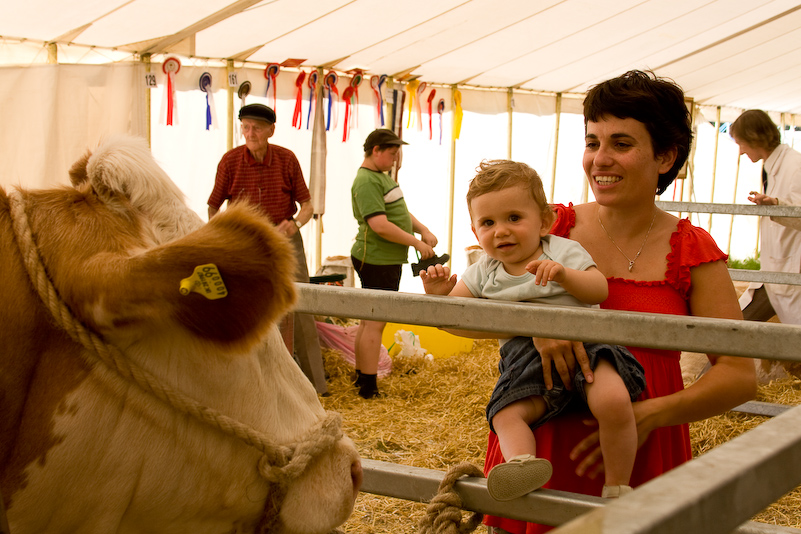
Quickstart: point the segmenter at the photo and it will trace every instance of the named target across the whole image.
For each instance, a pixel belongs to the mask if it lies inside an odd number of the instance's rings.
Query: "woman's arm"
[[[637,424],[639,445],[643,444],[652,431],[658,428],[694,422],[723,413],[755,397],[756,391],[756,381],[754,364],[752,358],[707,354],[712,366],[698,381],[686,388],[666,396],[651,398],[633,404]],[[689,302],[691,316],[730,319],[742,319],[735,291],[723,260],[703,264],[691,269],[692,291]],[[581,476],[587,473],[592,477],[602,470],[597,431],[578,444],[571,453],[571,458],[578,460],[586,451],[590,451],[577,466],[576,473]]]

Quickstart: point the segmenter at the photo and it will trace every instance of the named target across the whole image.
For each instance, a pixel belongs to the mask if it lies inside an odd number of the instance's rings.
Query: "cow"
[[[187,206],[180,191],[155,162],[144,140],[123,136],[108,137],[69,170],[72,185],[40,190],[0,190],[0,467],[0,490],[11,533],[238,533],[261,532],[326,534],[350,516],[362,477],[360,459],[352,442],[343,435],[336,415],[325,412],[313,388],[286,349],[276,324],[295,301],[291,246],[262,215],[245,205],[234,205],[205,224]]]

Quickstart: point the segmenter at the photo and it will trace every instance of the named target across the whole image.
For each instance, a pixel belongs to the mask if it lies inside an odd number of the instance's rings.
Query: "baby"
[[[468,268],[459,280],[440,264],[420,273],[426,293],[433,294],[588,307],[604,301],[608,295],[607,281],[587,252],[576,242],[548,234],[556,216],[548,204],[539,175],[526,164],[509,161],[484,161],[470,184],[467,199],[473,232],[486,255]],[[542,487],[552,476],[552,466],[547,459],[537,457],[533,429],[564,410],[577,392],[582,396],[599,424],[600,445],[604,460],[605,478],[603,497],[613,498],[633,491],[629,485],[637,448],[636,421],[631,403],[645,388],[644,370],[625,347],[593,343],[584,344],[595,377],[590,384],[579,370],[574,377],[574,391],[566,389],[554,368],[552,389],[546,388],[541,359],[531,337],[501,338],[500,376],[487,407],[487,418],[499,441],[506,463],[495,466],[487,476],[487,488],[492,498],[502,501],[514,499]],[[450,330],[454,334],[470,337],[486,337],[485,333]]]

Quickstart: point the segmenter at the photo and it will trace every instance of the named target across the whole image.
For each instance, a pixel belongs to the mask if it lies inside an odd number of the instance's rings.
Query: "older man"
[[[299,230],[313,216],[313,204],[299,164],[293,152],[285,148],[268,143],[275,131],[276,114],[273,109],[261,104],[250,104],[242,107],[239,113],[242,134],[245,139],[245,145],[234,148],[223,156],[218,166],[214,188],[208,200],[209,219],[218,212],[224,201],[245,201],[259,207],[279,230],[289,237],[295,249],[298,266],[296,281],[308,283],[309,279],[303,242]],[[314,385],[318,393],[325,394],[327,390],[321,352],[314,317],[303,314],[294,314],[294,350],[302,370]],[[291,324],[286,322],[282,327],[285,333]]]

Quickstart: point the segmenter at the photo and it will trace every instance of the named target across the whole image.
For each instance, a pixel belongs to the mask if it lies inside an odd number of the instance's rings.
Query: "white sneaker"
[[[552,464],[546,459],[527,454],[514,457],[505,463],[497,465],[491,470],[487,478],[487,488],[490,495],[497,501],[508,501],[522,496],[541,487],[550,480],[552,473]]]
[[[633,488],[627,485],[623,485],[609,486],[604,485],[602,492],[602,498],[611,499],[615,499],[630,493],[633,491]]]

